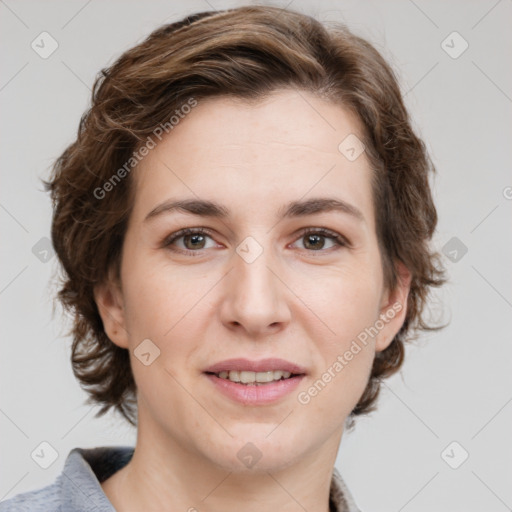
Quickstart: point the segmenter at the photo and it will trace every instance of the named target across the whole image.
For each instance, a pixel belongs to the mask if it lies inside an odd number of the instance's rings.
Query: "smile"
[[[292,374],[288,371],[279,370],[275,371],[266,371],[262,372],[244,371],[230,370],[232,371],[222,371],[217,376],[222,379],[226,379],[232,382],[241,383],[247,385],[263,385],[280,380],[289,379]]]
[[[243,358],[237,358],[219,362],[205,369],[204,373],[220,394],[240,404],[256,406],[270,404],[277,402],[289,395],[295,390],[307,373],[305,368],[296,364],[283,359],[273,358],[258,360],[250,360]]]

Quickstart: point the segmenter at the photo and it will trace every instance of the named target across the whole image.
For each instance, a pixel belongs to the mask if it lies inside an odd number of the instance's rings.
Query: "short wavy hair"
[[[57,298],[73,319],[71,360],[74,374],[89,395],[88,402],[101,405],[98,417],[113,407],[133,425],[137,422],[136,384],[133,377],[128,350],[118,347],[106,335],[94,296],[94,287],[114,275],[119,280],[121,251],[134,199],[134,179],[129,173],[109,188],[108,196],[99,192],[148,140],[152,133],[193,97],[196,101],[220,95],[255,101],[281,89],[307,91],[355,113],[362,125],[366,154],[372,169],[372,186],[376,217],[375,221],[385,283],[392,290],[399,278],[397,262],[402,262],[412,275],[405,322],[389,346],[376,354],[367,386],[349,417],[349,428],[354,425],[354,417],[374,410],[382,379],[398,371],[404,359],[404,343],[417,337],[417,331],[439,329],[424,318],[430,289],[445,282],[440,255],[429,247],[437,222],[437,215],[430,190],[429,177],[435,170],[422,140],[414,133],[394,72],[375,48],[367,41],[353,34],[342,24],[325,26],[313,18],[293,11],[264,6],[248,6],[216,12],[202,12],[158,28],[141,43],[125,52],[109,67],[101,71],[94,84],[91,106],[81,118],[76,140],[68,146],[52,167],[50,179],[42,181],[52,197],[53,212],[51,236],[55,251],[62,266]]]

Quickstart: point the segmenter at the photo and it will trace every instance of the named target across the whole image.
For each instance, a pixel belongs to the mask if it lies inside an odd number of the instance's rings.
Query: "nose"
[[[291,314],[288,301],[291,293],[287,287],[278,263],[268,250],[264,250],[253,261],[250,252],[241,250],[233,256],[231,269],[224,281],[222,304],[220,309],[221,321],[228,329],[245,333],[250,338],[261,338],[278,332],[286,327],[290,323]],[[256,248],[249,243],[250,251],[254,252]]]

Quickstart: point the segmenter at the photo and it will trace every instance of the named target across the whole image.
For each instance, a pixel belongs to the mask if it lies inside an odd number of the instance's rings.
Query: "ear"
[[[115,280],[109,278],[106,282],[99,284],[94,287],[94,296],[100,315],[102,319],[105,332],[111,341],[120,347],[124,348],[128,348],[128,336],[123,295],[120,284]]]
[[[380,330],[376,339],[376,344],[375,348],[376,352],[380,352],[386,349],[391,343],[393,339],[399,331],[405,320],[407,312],[407,304],[411,281],[411,273],[403,263],[397,262],[398,279],[394,289],[385,291],[382,298],[379,318],[385,326]]]

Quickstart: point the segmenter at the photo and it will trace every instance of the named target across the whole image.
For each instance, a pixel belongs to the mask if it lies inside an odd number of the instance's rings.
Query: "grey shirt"
[[[115,509],[103,491],[100,484],[128,463],[133,454],[134,448],[127,446],[111,446],[88,449],[74,448],[68,455],[63,470],[54,483],[40,489],[19,494],[11,499],[0,502],[0,512],[115,512]],[[331,484],[330,496],[331,510],[338,512],[360,512],[339,473],[335,467]]]

